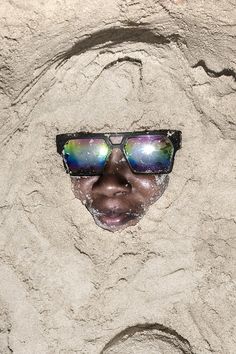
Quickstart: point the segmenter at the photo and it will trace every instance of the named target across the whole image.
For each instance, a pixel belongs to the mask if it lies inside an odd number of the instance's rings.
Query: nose
[[[121,150],[117,148],[114,148],[107,162],[102,174],[94,184],[93,187],[93,192],[104,195],[107,197],[111,197],[129,194],[132,188],[130,183],[127,177],[130,169],[127,162],[123,160],[123,155]]]

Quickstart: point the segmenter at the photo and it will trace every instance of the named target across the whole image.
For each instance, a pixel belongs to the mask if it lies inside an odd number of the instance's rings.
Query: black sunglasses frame
[[[103,139],[107,144],[111,150],[114,148],[119,148],[122,152],[130,168],[134,173],[139,174],[164,174],[172,172],[176,152],[182,147],[182,132],[178,130],[163,130],[134,131],[134,132],[98,133],[81,132],[62,134],[56,135],[56,140],[57,152],[63,157],[63,161],[66,172],[73,176],[88,176],[101,175],[96,173],[74,173],[69,170],[64,160],[63,151],[64,145],[70,140],[77,139],[94,138],[98,138]],[[149,172],[139,172],[134,170],[130,164],[127,158],[124,150],[124,146],[129,138],[139,136],[141,135],[161,135],[169,138],[173,145],[174,151],[171,163],[169,170],[161,173]],[[110,138],[119,137],[119,135],[123,137],[121,142],[117,144],[111,142]],[[107,161],[110,154],[108,154],[106,161]]]

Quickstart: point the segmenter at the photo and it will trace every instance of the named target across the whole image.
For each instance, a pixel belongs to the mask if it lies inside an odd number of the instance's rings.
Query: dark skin
[[[114,148],[103,171],[102,175],[98,176],[89,176],[71,177],[72,187],[75,197],[81,200],[93,216],[97,225],[105,229],[113,232],[137,224],[149,206],[155,202],[162,195],[166,188],[168,183],[168,176],[160,175],[137,174],[133,173],[125,159],[122,152],[119,148]]]

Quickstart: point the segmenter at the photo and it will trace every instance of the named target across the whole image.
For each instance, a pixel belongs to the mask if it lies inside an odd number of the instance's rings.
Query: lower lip
[[[120,215],[109,216],[105,215],[100,216],[99,219],[101,222],[109,226],[117,226],[122,225],[135,218],[132,214],[128,215],[126,214],[124,215],[120,214]]]

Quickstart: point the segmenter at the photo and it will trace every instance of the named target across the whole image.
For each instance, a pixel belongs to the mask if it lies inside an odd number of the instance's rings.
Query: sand
[[[0,219],[1,225],[0,250],[0,354],[31,354],[157,354],[197,353],[236,354],[235,259],[235,182],[236,40],[236,7],[234,1],[127,0],[93,1],[58,0],[44,1],[5,0],[0,3],[1,56],[0,61],[0,132],[1,142]],[[98,227],[87,210],[73,194],[69,177],[65,173],[60,156],[56,153],[55,134],[84,130],[102,132],[160,128],[183,130],[183,148],[178,152],[167,190],[137,225],[118,232],[112,233]]]

